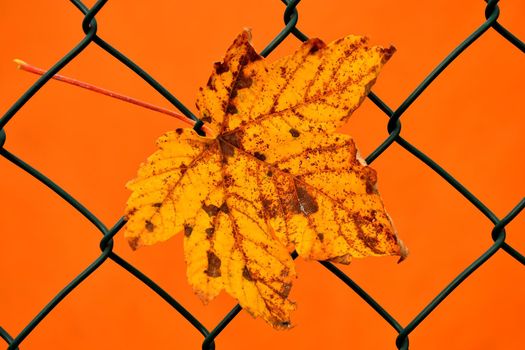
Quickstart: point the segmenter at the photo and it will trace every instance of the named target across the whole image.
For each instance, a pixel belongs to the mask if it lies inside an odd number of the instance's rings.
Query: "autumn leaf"
[[[361,103],[368,93],[382,66],[394,52],[394,48],[369,47],[365,37],[349,36],[326,45],[319,39],[308,40],[293,54],[271,63],[259,56],[251,45],[249,32],[245,31],[236,38],[222,62],[215,63],[214,70],[205,87],[201,88],[197,98],[197,108],[208,127],[216,132],[216,137],[201,137],[191,129],[179,129],[167,133],[157,141],[159,149],[141,165],[136,179],[126,185],[132,192],[126,207],[126,235],[133,249],[166,240],[179,232],[184,232],[184,246],[188,280],[196,293],[204,302],[210,301],[224,289],[255,317],[261,317],[278,329],[290,327],[290,313],[296,306],[288,297],[296,274],[290,253],[295,249],[302,258],[313,260],[325,260],[348,264],[352,258],[387,255],[406,256],[406,249],[398,238],[377,190],[377,173],[365,164],[350,136],[335,132]]]

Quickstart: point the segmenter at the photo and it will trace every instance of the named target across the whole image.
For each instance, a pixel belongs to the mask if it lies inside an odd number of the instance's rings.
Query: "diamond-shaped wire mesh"
[[[168,303],[203,335],[202,349],[215,349],[215,339],[242,310],[238,304],[212,329],[208,329],[189,311],[151,279],[113,251],[113,238],[125,224],[123,217],[110,228],[106,226],[84,206],[50,179],[3,147],[6,139],[5,126],[24,104],[57,73],[76,57],[89,45],[97,45],[129,68],[144,80],[188,117],[197,121],[196,129],[202,125],[198,118],[176,98],[141,68],[107,42],[97,35],[96,15],[108,0],[100,0],[92,7],[88,9],[80,0],[70,0],[84,14],[83,27],[86,36],[65,56],[54,64],[51,69],[33,84],[12,106],[0,120],[0,155],[31,175],[57,194],[87,218],[103,235],[100,243],[101,255],[59,292],[21,332],[13,336],[0,326],[0,335],[8,345],[8,350],[17,349],[26,338],[55,307],[104,263],[111,260],[136,277]],[[525,206],[524,198],[505,217],[499,218],[483,203],[479,200],[465,187],[434,161],[401,136],[401,117],[428,86],[465,50],[488,30],[494,30],[511,43],[521,52],[525,52],[525,44],[497,22],[500,12],[497,1],[487,1],[485,13],[486,21],[449,54],[419,85],[404,101],[397,109],[393,110],[371,91],[369,95],[370,100],[389,117],[387,126],[389,135],[366,159],[369,164],[382,155],[394,142],[425,164],[445,180],[493,223],[492,236],[493,244],[455,278],[415,317],[407,324],[403,326],[363,289],[341,270],[329,262],[319,262],[329,271],[339,278],[377,312],[398,334],[395,344],[398,349],[409,349],[409,336],[445,298],[477,269],[496,253],[502,251],[509,255],[522,265],[525,265],[525,257],[506,242],[505,227],[518,216]],[[292,35],[303,42],[309,38],[297,28],[298,15],[296,7],[300,0],[282,0],[286,8],[284,13],[285,27],[260,54],[267,57],[287,36]]]

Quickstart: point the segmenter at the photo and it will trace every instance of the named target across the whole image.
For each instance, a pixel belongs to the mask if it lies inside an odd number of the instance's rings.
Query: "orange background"
[[[524,55],[491,29],[444,72],[402,116],[402,136],[437,161],[502,218],[520,201],[525,191],[523,154],[525,129],[523,106]],[[134,176],[139,163],[154,151],[156,137],[181,125],[168,117],[53,81],[47,85],[8,123],[6,148],[53,179],[111,227],[122,214],[128,193],[123,184]],[[491,223],[440,177],[398,145],[391,146],[372,166],[379,171],[379,189],[404,241],[412,251],[408,259],[398,266],[393,258],[368,258],[342,268],[404,326],[451,280],[491,245]],[[278,1],[155,1],[110,1],[97,16],[100,36],[141,65],[193,111],[197,88],[206,82],[212,67],[242,27],[252,27],[254,46],[260,51],[281,29],[284,6]],[[99,256],[100,233],[70,206],[36,180],[0,156],[0,235],[0,325],[15,336],[61,288]],[[442,58],[484,21],[484,1],[475,0],[455,2],[391,1],[304,1],[299,6],[299,28],[310,36],[330,41],[351,33],[368,35],[374,43],[395,45],[398,51],[385,68],[373,90],[392,107],[397,107]],[[22,344],[21,349],[199,349],[203,337],[163,300],[113,262],[108,261],[58,306]],[[292,294],[299,306],[293,317],[296,328],[280,333],[243,312],[216,338],[217,349],[394,349],[395,331],[351,290],[318,264],[298,260],[298,276]],[[523,314],[525,306],[525,269],[502,250],[446,299],[410,336],[411,349],[519,349],[524,345]],[[16,70],[11,60],[16,57],[45,68],[51,66],[82,38],[81,15],[68,1],[0,2],[0,111],[5,111],[37,78]],[[180,235],[164,244],[132,252],[120,234],[115,239],[115,250],[161,285],[211,329],[235,303],[225,294],[203,307],[186,282]],[[168,107],[168,103],[136,75],[96,46],[91,45],[61,73]],[[386,136],[386,117],[368,99],[350,120],[347,130],[354,136],[363,154],[368,155]],[[500,22],[523,40],[525,4],[522,0],[502,0]],[[525,253],[525,215],[521,215],[507,227],[508,243]],[[292,52],[299,42],[291,37],[270,56],[270,60]]]

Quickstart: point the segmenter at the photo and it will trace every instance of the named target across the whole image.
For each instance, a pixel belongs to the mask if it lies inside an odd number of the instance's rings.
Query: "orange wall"
[[[402,117],[404,137],[439,162],[501,218],[519,202],[525,190],[523,153],[525,129],[523,103],[524,56],[491,29],[437,79]],[[52,81],[43,88],[8,124],[6,148],[43,172],[87,206],[110,227],[122,214],[128,193],[123,184],[135,175],[138,164],[153,151],[156,137],[181,125],[168,117]],[[405,326],[448,282],[491,245],[491,223],[433,171],[395,144],[372,165],[379,171],[379,186],[385,202],[412,254],[399,266],[392,257],[360,260],[343,269]],[[283,6],[278,0],[251,2],[237,0],[206,2],[157,0],[145,5],[138,1],[110,1],[97,17],[100,35],[137,62],[193,110],[197,88],[206,82],[212,66],[243,27],[252,27],[255,47],[262,49],[282,27]],[[14,335],[67,283],[99,255],[99,232],[72,208],[31,177],[0,157],[0,235],[0,325]],[[299,26],[306,34],[330,41],[351,33],[368,35],[374,43],[393,44],[399,49],[382,74],[373,90],[392,107],[398,106],[439,61],[483,21],[484,1],[473,0],[456,2],[390,1],[304,1],[299,6]],[[21,349],[200,349],[201,336],[161,299],[111,261],[106,263],[57,307],[23,343]],[[395,331],[357,296],[318,264],[298,261],[298,278],[292,296],[300,305],[294,315],[295,329],[279,333],[242,312],[217,339],[217,349],[394,349]],[[411,349],[517,349],[523,347],[523,313],[525,306],[525,269],[505,253],[500,252],[454,292],[410,337]],[[17,57],[48,68],[82,38],[80,13],[67,1],[26,2],[3,0],[0,4],[0,109],[2,113],[34,82],[36,77],[16,70],[11,60]],[[116,236],[115,250],[159,283],[211,329],[235,303],[226,295],[203,307],[186,282],[180,235],[164,244],[132,252],[121,235]],[[139,78],[93,44],[61,72],[62,73],[165,106],[170,105]],[[363,154],[368,155],[386,136],[386,117],[368,100],[352,118],[346,130],[354,136]],[[524,1],[510,0],[501,2],[501,22],[524,40]],[[525,253],[525,215],[521,215],[507,228],[508,242]],[[290,53],[299,43],[290,37],[269,59]]]

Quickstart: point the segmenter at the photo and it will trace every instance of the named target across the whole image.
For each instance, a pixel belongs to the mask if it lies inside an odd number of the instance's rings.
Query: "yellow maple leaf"
[[[290,252],[295,249],[302,258],[349,263],[352,257],[391,255],[406,256],[406,249],[398,238],[376,188],[377,175],[360,157],[350,136],[335,132],[361,103],[369,91],[383,65],[394,52],[394,48],[368,47],[365,37],[349,36],[326,45],[319,39],[308,40],[293,54],[270,64],[257,54],[251,45],[249,32],[243,31],[229,48],[223,61],[216,64],[206,87],[201,88],[197,100],[202,119],[218,136],[201,138],[191,129],[176,129],[159,138],[157,151],[140,167],[137,177],[126,185],[132,191],[126,210],[126,235],[132,248],[164,241],[182,230],[188,279],[197,295],[207,303],[223,289],[239,301],[240,305],[256,317],[261,317],[278,329],[290,327],[290,312],[296,307],[288,296],[296,274]]]

